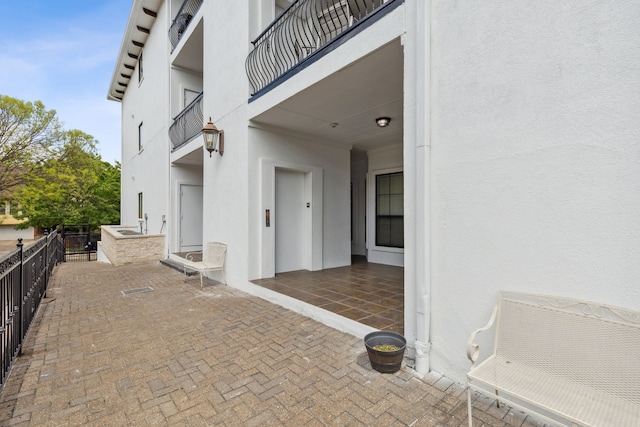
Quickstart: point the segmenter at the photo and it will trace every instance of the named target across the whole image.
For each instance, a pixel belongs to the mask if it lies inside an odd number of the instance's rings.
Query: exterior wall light
[[[209,153],[211,158],[212,152],[217,151],[222,157],[224,150],[224,130],[219,130],[212,122],[210,117],[208,123],[204,126],[202,130],[202,134],[204,139],[204,147]]]
[[[391,118],[387,117],[378,117],[380,118],[376,118],[376,122],[379,127],[387,127],[389,124],[391,120]]]

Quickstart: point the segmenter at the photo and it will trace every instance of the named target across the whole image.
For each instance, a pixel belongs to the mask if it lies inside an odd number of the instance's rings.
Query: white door
[[[199,92],[184,88],[183,101],[183,109],[187,107],[199,94]]]
[[[197,250],[202,250],[203,216],[202,186],[181,184],[180,187],[180,252],[185,252]]]
[[[275,272],[279,273],[304,269],[305,265],[306,243],[309,237],[305,230],[305,216],[306,212],[305,191],[305,173],[301,172],[281,169],[276,169],[275,180]]]

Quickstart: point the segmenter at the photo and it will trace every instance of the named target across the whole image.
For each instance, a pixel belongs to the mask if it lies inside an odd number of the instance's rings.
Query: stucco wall
[[[138,224],[138,193],[143,192],[143,214],[147,213],[148,218],[144,226],[148,233],[166,233],[168,224],[163,224],[162,216],[168,214],[169,198],[169,149],[168,124],[170,124],[168,82],[167,23],[167,3],[165,2],[159,10],[150,35],[146,41],[143,53],[143,78],[139,81],[137,67],[133,72],[122,103],[122,137],[121,222],[125,224]],[[142,141],[142,150],[138,150],[138,125],[143,122]]]
[[[328,268],[349,265],[351,261],[349,186],[350,182],[350,153],[347,148],[323,144],[319,141],[310,141],[289,135],[258,129],[250,128],[250,162],[253,166],[249,174],[250,202],[250,239],[257,243],[264,223],[264,214],[262,210],[262,183],[260,171],[260,159],[267,158],[302,166],[313,166],[323,169],[322,220],[322,243],[323,251],[322,260],[323,268]],[[261,258],[265,254],[260,254],[259,245],[251,245],[250,278],[260,277]]]
[[[246,104],[249,94],[248,82],[244,65],[250,44],[248,35],[249,9],[248,2],[205,1],[201,7],[204,11],[204,34],[209,34],[204,39],[204,84],[203,113],[206,118],[211,117],[218,128],[225,130],[225,149],[223,157],[214,152],[212,158],[205,152],[203,168],[203,194],[204,214],[203,241],[224,241],[228,246],[225,270],[227,282],[231,284],[247,280],[247,250],[255,243],[248,239],[248,179],[248,156],[247,152],[248,138]]]
[[[171,197],[174,202],[171,208],[169,219],[170,226],[173,232],[169,234],[171,240],[169,243],[170,253],[179,252],[181,249],[180,241],[181,235],[181,211],[181,194],[180,196],[181,185],[203,185],[202,178],[202,167],[199,165],[172,165],[170,170],[171,176]],[[196,149],[202,151],[202,145],[200,137]]]
[[[170,70],[171,80],[172,80],[171,89],[171,109],[170,113],[172,117],[177,116],[186,106],[184,98],[184,93],[185,89],[200,93],[202,90],[202,76],[190,71],[175,68]]]
[[[467,339],[472,330],[485,324],[500,289],[505,289],[563,295],[640,309],[640,265],[637,261],[640,250],[640,144],[639,100],[640,50],[640,2],[569,1],[516,1],[454,2],[435,0],[432,4],[432,197],[432,340],[431,367],[462,382],[469,365],[464,354]]]

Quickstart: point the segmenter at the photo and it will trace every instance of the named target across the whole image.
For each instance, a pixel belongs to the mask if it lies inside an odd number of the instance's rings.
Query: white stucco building
[[[229,284],[322,319],[322,312],[288,302],[250,282],[294,269],[321,270],[350,264],[352,254],[365,255],[369,262],[404,266],[404,332],[419,373],[435,370],[461,382],[469,365],[464,351],[470,331],[485,324],[500,289],[577,297],[640,310],[640,84],[639,2],[591,0],[552,1],[334,0],[134,0],[108,95],[122,105],[122,224],[145,222],[146,232],[166,234],[165,256],[200,248],[205,241],[227,243],[226,279]],[[199,131],[209,118],[224,132],[224,154],[205,152]],[[337,326],[357,335],[368,330],[346,320]],[[375,125],[381,116],[392,119],[386,128]]]

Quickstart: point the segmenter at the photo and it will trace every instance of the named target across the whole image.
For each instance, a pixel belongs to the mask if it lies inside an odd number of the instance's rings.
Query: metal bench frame
[[[523,411],[554,425],[589,426],[640,426],[640,313],[627,309],[567,298],[502,291],[487,325],[471,333],[467,348],[467,356],[471,362],[471,370],[467,373],[469,426],[472,427],[472,391],[478,392]],[[481,347],[475,342],[477,334],[493,328],[495,323],[494,352],[476,366]]]
[[[191,252],[186,255],[185,260],[182,261],[185,277],[187,276],[187,269],[196,270],[200,276],[201,290],[203,287],[203,276],[205,276],[207,272],[219,271],[222,275],[222,280],[225,285],[226,283],[226,278],[224,272],[224,266],[227,250],[226,244],[218,242],[208,242],[205,246],[203,251],[195,252]],[[201,256],[202,260],[200,261],[193,261],[196,255]]]

